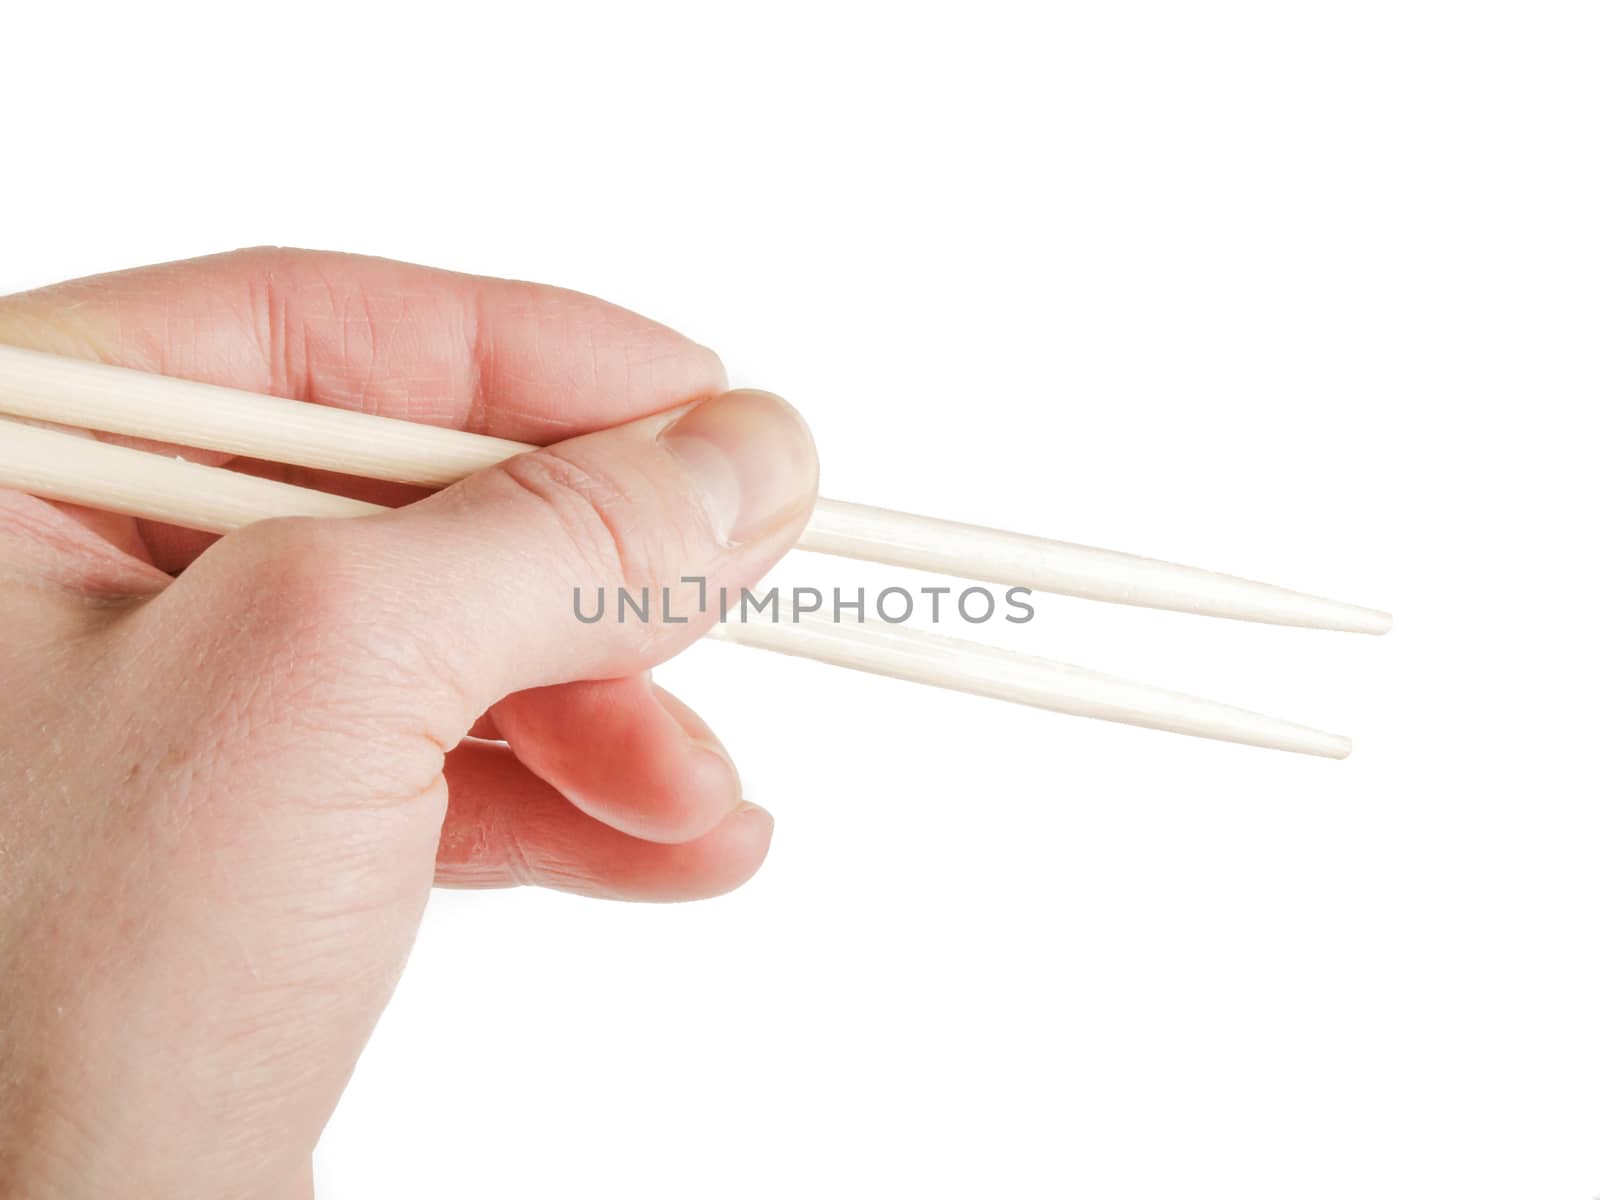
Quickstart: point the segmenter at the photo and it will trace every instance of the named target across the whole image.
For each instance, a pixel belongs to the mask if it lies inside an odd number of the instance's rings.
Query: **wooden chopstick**
[[[43,497],[214,533],[227,533],[255,521],[280,516],[349,517],[387,511],[380,505],[103,442],[87,437],[0,418],[0,485]]]
[[[879,621],[844,624],[806,613],[795,623],[795,614],[780,603],[778,622],[730,622],[714,626],[707,636],[745,646],[813,659],[824,663],[1057,712],[1157,730],[1338,759],[1346,757],[1352,748],[1349,738],[1225,704],[1038,657]]]
[[[278,398],[0,345],[0,413],[374,478],[439,487],[532,447],[515,441]],[[1115,551],[821,498],[798,548],[1090,599],[1265,623],[1378,634],[1388,631],[1392,620],[1385,612],[1213,572]]]
[[[1345,758],[1351,746],[1347,738],[1215,702],[1009,651],[878,622],[851,625],[775,610],[773,622],[721,623],[708,636],[845,667],[1076,715],[1184,734],[1334,758]],[[227,532],[255,520],[278,516],[359,516],[385,511],[381,506],[107,443],[72,433],[0,419],[0,484],[45,497],[214,532]]]

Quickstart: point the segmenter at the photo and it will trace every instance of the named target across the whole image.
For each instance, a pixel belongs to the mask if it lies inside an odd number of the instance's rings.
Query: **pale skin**
[[[647,675],[707,629],[715,612],[678,624],[579,624],[572,615],[572,587],[655,586],[704,575],[712,587],[752,585],[799,535],[816,494],[811,438],[791,408],[765,393],[732,392],[713,352],[633,313],[572,292],[349,256],[262,249],[108,275],[0,299],[0,342],[548,445],[429,497],[412,489],[236,460],[231,466],[407,508],[353,521],[265,521],[222,539],[0,491],[0,1195],[39,1197],[308,1197],[311,1152],[402,969],[431,886],[546,886],[624,900],[689,900],[729,891],[758,869],[772,833],[771,816],[743,799],[737,772],[706,724]]]

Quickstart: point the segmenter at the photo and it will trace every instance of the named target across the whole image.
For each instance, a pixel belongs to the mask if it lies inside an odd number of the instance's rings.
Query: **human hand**
[[[686,900],[739,885],[764,858],[772,820],[742,799],[736,773],[706,725],[645,673],[707,630],[715,610],[677,624],[575,620],[573,588],[652,587],[704,575],[711,590],[752,584],[798,537],[815,496],[816,460],[803,422],[777,398],[726,388],[713,353],[639,316],[575,293],[340,255],[260,249],[83,280],[0,300],[0,342],[558,447],[521,456],[439,493],[237,460],[235,468],[408,508],[363,519],[265,521],[222,539],[0,492],[0,1193],[33,1196],[307,1196],[311,1151],[403,966],[430,886],[544,885],[617,898]]]

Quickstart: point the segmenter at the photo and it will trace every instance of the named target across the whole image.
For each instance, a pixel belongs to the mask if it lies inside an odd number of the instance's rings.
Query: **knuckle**
[[[350,533],[340,522],[302,518],[285,518],[256,523],[234,534],[232,552],[243,560],[241,571],[226,563],[223,579],[230,582],[236,614],[242,625],[261,632],[286,632],[296,636],[337,634],[358,622],[368,603],[367,589],[362,586],[358,556]]]
[[[656,579],[656,560],[649,538],[642,536],[634,502],[614,480],[595,472],[555,447],[507,460],[496,468],[513,484],[538,502],[558,540],[558,548],[574,567],[605,582],[617,582],[625,586],[643,586]]]
[[[209,704],[226,716],[236,739],[288,738],[298,743],[309,730],[324,742],[346,743],[428,732],[438,687],[429,687],[440,673],[423,639],[405,635],[404,597],[382,580],[383,560],[365,549],[351,523],[287,517],[253,524],[233,534],[195,564],[207,568],[199,583],[211,619],[195,622],[179,651],[191,662],[205,663]]]

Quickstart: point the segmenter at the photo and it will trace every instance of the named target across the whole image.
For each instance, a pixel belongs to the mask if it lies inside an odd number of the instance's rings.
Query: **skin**
[[[354,521],[264,521],[222,539],[0,491],[0,1071],[0,1194],[36,1197],[309,1196],[310,1154],[405,963],[430,887],[542,885],[622,900],[687,900],[730,890],[756,871],[770,842],[771,816],[742,800],[737,772],[705,724],[647,674],[707,629],[714,613],[681,624],[577,624],[571,588],[660,586],[694,574],[731,588],[752,584],[798,537],[815,497],[815,458],[802,422],[775,396],[732,392],[714,353],[640,316],[576,293],[344,255],[261,249],[101,276],[0,299],[0,342],[547,445],[438,493],[240,460],[230,467],[406,508]]]

